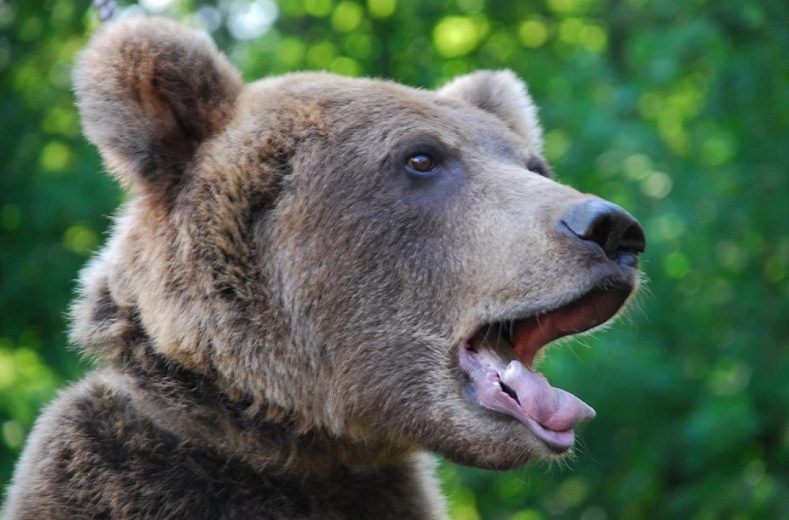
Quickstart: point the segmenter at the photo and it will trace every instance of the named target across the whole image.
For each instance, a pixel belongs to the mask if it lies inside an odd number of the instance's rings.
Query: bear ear
[[[171,21],[157,18],[136,18],[110,24],[94,37],[78,58],[73,75],[75,92],[85,134],[99,149],[109,169],[124,185],[150,192],[168,193],[178,185],[185,170],[201,142],[220,131],[232,117],[236,99],[243,85],[239,72],[202,36]]]
[[[510,70],[480,71],[458,77],[439,89],[438,94],[445,97],[462,100],[490,113],[502,119],[512,130],[526,139],[530,144],[534,152],[542,154],[543,134],[537,115],[537,109],[528,92],[525,83],[521,80]]]

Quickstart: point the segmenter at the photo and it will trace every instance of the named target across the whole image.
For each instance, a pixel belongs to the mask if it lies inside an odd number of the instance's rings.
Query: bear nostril
[[[643,230],[637,220],[625,210],[615,204],[597,199],[592,199],[573,205],[559,220],[560,227],[576,238],[583,240],[591,245],[596,244],[603,250],[609,259],[615,260],[625,253],[639,253],[645,251],[646,241]]]
[[[635,220],[623,232],[620,240],[619,249],[624,249],[634,251],[640,253],[645,251],[646,247],[646,238],[643,230],[640,224]]]

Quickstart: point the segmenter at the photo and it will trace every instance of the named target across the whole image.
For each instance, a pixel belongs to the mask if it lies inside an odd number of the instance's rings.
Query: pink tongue
[[[558,432],[569,430],[581,422],[593,419],[595,415],[594,410],[585,403],[572,394],[561,389],[551,387],[546,378],[538,373],[527,369],[519,361],[511,361],[504,372],[500,376],[502,382],[516,392],[522,410],[544,428]]]
[[[552,387],[542,375],[525,367],[520,361],[512,360],[507,366],[491,349],[481,348],[476,352],[461,347],[461,364],[470,376],[480,404],[489,409],[510,415],[523,423],[530,431],[547,444],[555,449],[562,451],[569,449],[574,441],[573,429],[577,424],[595,418],[595,412],[590,406],[568,392]],[[502,384],[516,394],[517,400],[506,391]]]

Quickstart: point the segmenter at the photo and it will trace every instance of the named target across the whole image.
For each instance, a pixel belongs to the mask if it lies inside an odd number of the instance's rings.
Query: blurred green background
[[[512,68],[529,83],[546,128],[546,153],[561,180],[619,203],[643,221],[650,243],[644,258],[645,290],[624,318],[607,331],[567,342],[550,352],[541,368],[557,386],[572,389],[598,410],[598,418],[581,429],[574,459],[505,473],[486,472],[442,464],[441,473],[456,519],[776,519],[789,517],[789,93],[789,3],[785,0],[549,0],[545,1],[415,0],[228,0],[211,4],[185,0],[148,0],[132,6],[121,3],[124,16],[137,11],[159,12],[207,31],[249,79],[300,69],[327,69],[348,75],[383,76],[430,89],[458,74],[480,68]],[[57,390],[90,368],[67,349],[64,317],[79,269],[104,240],[112,213],[124,196],[102,171],[96,152],[81,136],[69,80],[73,56],[99,24],[87,1],[53,0],[30,2],[0,0],[0,391],[0,488],[5,486],[35,417]]]

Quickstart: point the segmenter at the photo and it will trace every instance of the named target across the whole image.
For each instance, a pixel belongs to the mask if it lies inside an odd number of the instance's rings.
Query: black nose
[[[594,247],[599,246],[610,260],[616,260],[626,253],[639,253],[644,251],[646,246],[646,239],[642,228],[636,219],[622,208],[612,203],[598,199],[591,199],[574,205],[568,209],[559,220],[559,227],[564,228],[573,236],[585,241]]]

